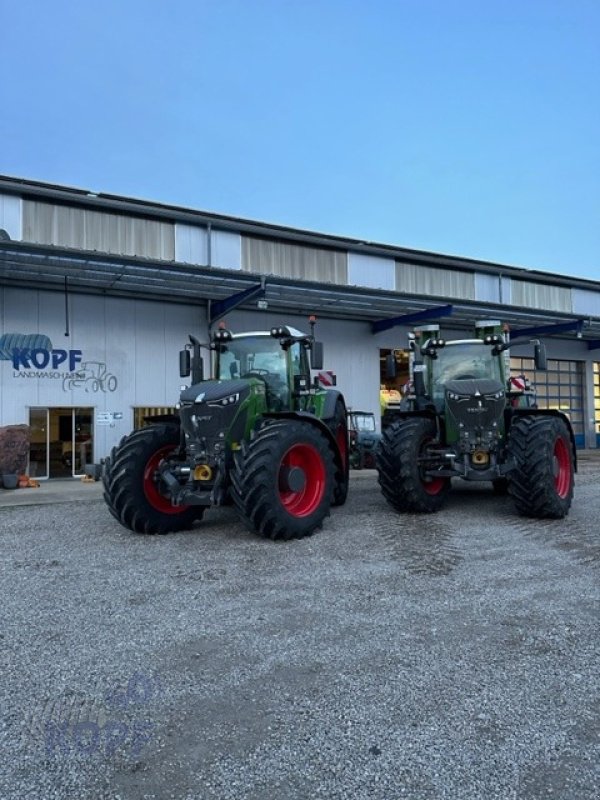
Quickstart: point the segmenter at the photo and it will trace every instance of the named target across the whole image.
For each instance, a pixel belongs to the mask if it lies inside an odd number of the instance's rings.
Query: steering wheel
[[[453,379],[456,380],[475,380],[477,379],[475,375],[469,374],[460,374]]]
[[[259,368],[255,368],[247,371],[241,376],[242,378],[255,376],[262,377],[266,376],[270,374],[268,370]]]

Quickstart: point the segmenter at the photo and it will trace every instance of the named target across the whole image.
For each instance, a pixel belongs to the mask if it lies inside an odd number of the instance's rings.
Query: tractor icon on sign
[[[92,392],[105,391],[114,392],[117,387],[117,379],[115,375],[107,372],[106,363],[97,361],[87,361],[82,363],[80,369],[68,377],[63,380],[63,390],[68,391],[84,387],[86,392]]]

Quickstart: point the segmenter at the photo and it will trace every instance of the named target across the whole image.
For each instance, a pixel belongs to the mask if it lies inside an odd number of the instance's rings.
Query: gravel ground
[[[385,506],[372,471],[353,474],[349,500],[313,538],[291,543],[268,543],[244,531],[230,508],[212,511],[195,531],[163,537],[138,537],[120,528],[99,500],[1,509],[1,735],[0,798],[42,798],[299,800],[318,797],[351,800],[541,798],[596,800],[600,795],[599,619],[600,604],[599,461],[582,468],[571,513],[566,521],[532,521],[515,516],[509,499],[495,497],[489,488],[457,484],[445,510],[434,516],[396,515]]]

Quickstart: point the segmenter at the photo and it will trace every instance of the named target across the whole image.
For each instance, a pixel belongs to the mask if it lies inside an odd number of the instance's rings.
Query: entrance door
[[[93,462],[93,408],[67,407],[30,409],[31,438],[29,471],[32,477],[53,478],[79,477],[84,474],[85,464]]]

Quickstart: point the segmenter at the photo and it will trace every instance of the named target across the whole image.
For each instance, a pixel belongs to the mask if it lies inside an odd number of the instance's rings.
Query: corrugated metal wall
[[[319,281],[325,283],[346,284],[348,279],[347,252],[337,251],[244,236],[242,236],[242,267],[244,271],[277,275],[285,277]]]
[[[512,279],[512,305],[555,311],[570,312],[573,310],[571,292],[570,288],[517,280]]]
[[[23,200],[23,239],[28,242],[61,246],[124,255],[139,256],[172,261],[175,257],[175,235],[172,223],[35,201]]]
[[[396,291],[421,295],[434,295],[444,297],[453,297],[465,299],[475,299],[475,276],[473,272],[429,267],[396,262]]]

